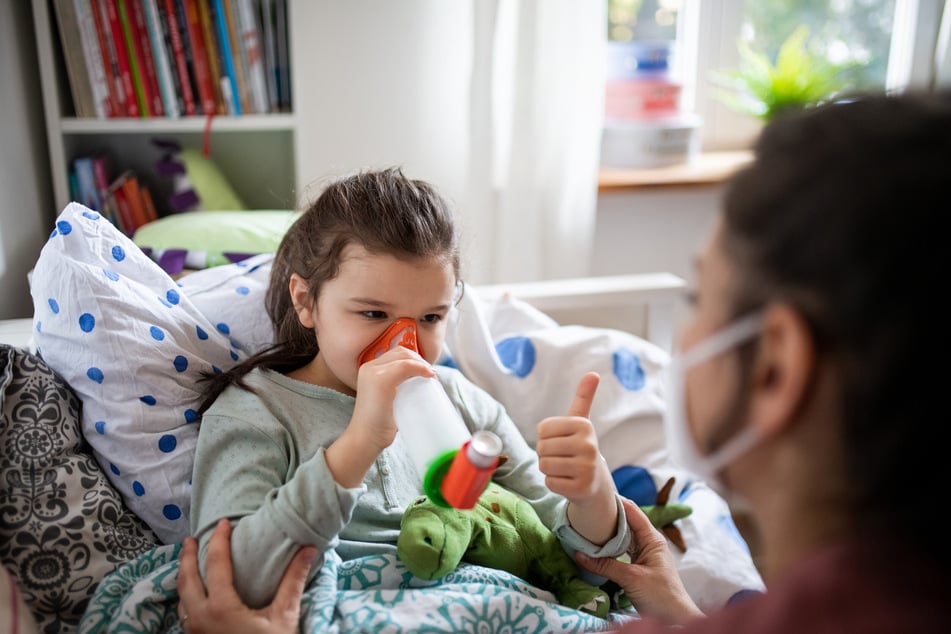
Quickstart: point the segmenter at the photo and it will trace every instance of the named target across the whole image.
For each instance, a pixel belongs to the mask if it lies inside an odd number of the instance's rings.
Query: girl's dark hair
[[[835,365],[841,384],[841,413],[847,477],[854,495],[851,509],[857,529],[928,546],[928,555],[949,562],[949,542],[931,512],[946,498],[946,448],[939,440],[948,427],[948,404],[944,397],[948,372],[940,370],[945,316],[935,297],[947,283],[938,279],[938,271],[947,271],[946,231],[951,191],[951,96],[906,94],[902,96],[864,96],[847,103],[830,104],[799,115],[786,115],[765,128],[756,146],[754,163],[731,180],[724,197],[723,246],[738,272],[734,311],[739,314],[771,301],[789,302],[805,316],[816,338],[819,354]]]
[[[258,365],[286,373],[313,360],[319,349],[313,330],[302,327],[290,297],[289,286],[291,275],[295,273],[307,281],[311,302],[315,305],[323,284],[337,275],[344,248],[351,244],[360,245],[370,253],[390,255],[401,258],[443,258],[452,265],[456,278],[460,279],[460,259],[452,212],[447,203],[429,183],[407,178],[398,167],[376,171],[363,171],[332,182],[293,224],[283,238],[274,258],[266,297],[266,308],[274,329],[275,343],[224,373],[205,375],[206,387],[199,413],[203,413],[229,384],[233,383],[250,390],[242,378]]]

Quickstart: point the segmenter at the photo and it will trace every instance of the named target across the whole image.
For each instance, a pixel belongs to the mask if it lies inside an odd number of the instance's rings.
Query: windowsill
[[[643,169],[602,167],[599,172],[598,188],[600,193],[624,191],[633,189],[708,186],[722,183],[752,160],[752,152],[748,151],[703,152],[688,164]]]

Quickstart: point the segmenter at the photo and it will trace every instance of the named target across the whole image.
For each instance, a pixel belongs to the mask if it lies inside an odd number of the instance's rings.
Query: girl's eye
[[[438,314],[426,314],[421,320],[427,323],[436,323],[443,319],[442,315]]]
[[[368,311],[362,311],[362,315],[367,318],[375,320],[384,319],[388,316],[385,312],[376,310],[370,310]]]
[[[684,298],[689,306],[696,306],[698,302],[699,297],[699,293],[694,289],[690,289],[685,292]]]

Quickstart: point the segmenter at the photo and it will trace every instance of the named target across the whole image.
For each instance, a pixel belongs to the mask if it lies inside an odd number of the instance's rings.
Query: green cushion
[[[275,251],[288,228],[299,216],[301,212],[290,210],[249,210],[245,211],[199,211],[185,212],[169,215],[142,226],[135,232],[134,243],[155,249],[178,249],[257,254]]]

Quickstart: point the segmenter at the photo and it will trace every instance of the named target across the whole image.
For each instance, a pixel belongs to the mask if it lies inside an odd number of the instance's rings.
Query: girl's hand
[[[377,358],[362,365],[358,372],[356,402],[350,427],[364,435],[366,441],[381,450],[393,443],[397,430],[393,415],[393,404],[398,386],[413,376],[435,377],[435,369],[417,353],[400,346],[396,346]]]
[[[356,397],[353,415],[345,431],[327,450],[325,456],[329,468],[340,485],[349,488],[358,487],[380,453],[394,441],[397,431],[393,415],[393,404],[398,386],[407,379],[416,376],[435,377],[435,369],[416,352],[397,346],[375,359],[364,363],[358,370]]]
[[[549,417],[539,423],[536,450],[539,457],[539,468],[546,476],[546,485],[554,492],[564,496],[571,503],[568,510],[569,520],[576,531],[594,543],[604,543],[614,536],[618,517],[613,479],[607,466],[601,456],[594,427],[588,417],[600,379],[598,373],[590,372],[582,377],[566,416]]]
[[[703,614],[687,593],[669,550],[666,539],[661,532],[654,528],[642,510],[631,500],[623,499],[624,511],[633,536],[631,562],[626,563],[614,558],[593,558],[578,552],[575,557],[579,564],[588,571],[617,582],[640,614],[658,618],[669,624],[678,624]]]

